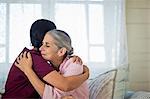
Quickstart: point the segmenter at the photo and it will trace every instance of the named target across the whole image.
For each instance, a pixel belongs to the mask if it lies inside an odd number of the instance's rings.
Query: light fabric
[[[127,80],[128,65],[122,65],[120,66],[119,66],[115,69],[108,71],[92,79],[89,79],[89,84],[88,82],[90,93],[90,99],[124,99],[125,95],[126,87],[126,82],[128,79]]]
[[[132,95],[130,99],[150,99],[150,92],[143,91],[139,91],[137,92],[136,92]]]
[[[70,96],[70,95],[74,97],[76,99],[89,99],[89,93],[88,86],[86,82],[84,82],[81,86],[76,89],[72,90],[73,91],[66,92],[62,91],[57,88],[53,87],[49,85],[46,85],[44,91],[43,95],[43,99],[50,99],[48,98],[55,99],[61,99],[61,97],[66,96]],[[74,60],[70,59],[69,60],[67,59],[66,58],[60,66],[59,71],[60,69],[60,74],[61,74],[66,77],[69,76],[82,74],[83,72],[83,66],[79,64],[73,63],[72,61]]]
[[[57,28],[65,29],[69,33],[72,38],[75,51],[75,54],[81,56],[81,57],[85,63],[85,59],[87,65],[92,68],[91,73],[94,74],[102,70],[101,67],[115,66],[119,66],[121,64],[126,64],[128,59],[127,38],[126,34],[125,5],[125,0],[97,0],[97,4],[90,3],[96,1],[92,0],[88,3],[88,0],[81,0],[84,2],[79,2],[79,0],[75,0],[74,1],[70,0],[65,0],[65,2],[57,2],[57,0],[8,0],[0,0],[1,5],[0,6],[1,17],[0,22],[2,23],[1,27],[0,36],[2,38],[0,46],[2,59],[0,61],[2,61],[0,64],[1,65],[0,69],[9,68],[8,65],[18,53],[24,46],[30,46],[29,31],[32,22],[39,18],[44,18],[49,19],[53,21],[57,24]],[[79,7],[79,11],[74,12],[69,10],[69,11],[74,13],[69,13],[56,16],[60,11],[58,5],[62,5],[62,7],[67,7],[71,4]],[[95,32],[96,30],[100,31],[98,35],[104,35],[103,39],[105,43],[99,44],[92,43],[90,38],[92,34],[89,32]],[[90,19],[90,13],[91,5],[100,6],[103,10],[97,9],[92,12],[93,14],[100,15],[96,18]],[[99,25],[97,20],[94,24],[90,24],[99,17],[103,17],[100,21],[103,25]],[[96,52],[91,52],[92,48],[104,49],[104,53],[99,50]],[[79,19],[83,20],[83,22],[79,21],[69,20],[65,16],[76,19]],[[90,56],[94,56],[94,54],[98,55],[97,59],[102,61],[95,62],[95,60]],[[16,42],[18,35],[20,38],[19,44],[15,45],[17,41]],[[83,6],[83,13],[78,13],[82,11],[79,5]],[[63,9],[64,14],[69,9]],[[79,26],[83,24],[84,29]],[[89,7],[83,5],[89,4]],[[21,24],[12,25],[16,23],[20,23]],[[81,15],[77,18],[76,15]],[[6,41],[10,41],[7,44]],[[97,42],[101,42],[100,38],[99,41]],[[84,17],[79,17],[82,15]],[[77,1],[77,6],[75,2],[76,2]],[[64,17],[63,19],[62,21],[62,17]],[[79,29],[76,28],[80,27]],[[14,46],[16,47],[11,47]]]
[[[128,74],[127,76],[128,70],[128,65],[122,65],[117,67],[117,72],[114,84],[114,88],[113,99],[124,99],[126,90],[126,83],[128,79]]]
[[[112,99],[113,96],[114,82],[116,75],[116,70],[113,70],[109,71],[100,75],[93,79],[90,79],[88,85],[89,85],[90,95],[90,99]]]
[[[22,28],[21,34],[23,36],[24,40],[22,38],[23,44],[21,41],[19,45],[15,47],[14,46],[15,50],[10,50],[10,53],[8,48],[12,49],[13,47],[7,45],[10,45],[10,42],[5,43],[1,45],[0,43],[0,48],[5,49],[7,49],[1,52],[5,52],[8,53],[1,56],[6,56],[6,60],[4,63],[4,65],[0,63],[0,70],[5,73],[9,67],[9,59],[11,55],[7,55],[11,53],[11,54],[15,53],[14,51],[18,52],[19,48],[22,49],[22,45],[24,48],[24,42],[30,42],[26,40],[30,38],[27,33],[29,33],[29,28],[32,22],[37,18],[41,18],[43,17],[51,20],[55,19],[55,15],[56,11],[55,10],[56,0],[45,0],[44,2],[41,0],[36,1],[36,0],[33,1],[29,0],[4,0],[0,1],[2,4],[2,6],[0,6],[1,10],[1,17],[2,15],[1,22],[5,25],[1,25],[2,27],[1,29],[11,30],[6,28],[8,26],[14,26],[11,24],[7,24],[10,23],[13,19],[13,23],[20,22],[20,20],[26,20],[21,24],[19,24],[20,28]],[[88,65],[91,70],[91,75],[92,73],[93,77],[97,74],[98,74],[104,71],[100,68],[104,66],[104,70],[106,66],[112,66],[116,67],[120,65],[121,64],[127,64],[128,62],[128,56],[127,40],[126,25],[126,21],[125,16],[126,18],[125,9],[125,0],[115,0],[115,3],[114,0],[98,0],[100,1],[104,1],[104,3],[101,3],[107,5],[103,8],[105,8],[104,14],[109,16],[110,17],[102,16],[105,20],[104,19],[105,24],[104,29],[104,35],[109,35],[105,37],[105,38],[106,48],[111,50],[111,52],[105,54],[107,59],[104,64],[98,63],[94,63],[89,60],[87,62]],[[13,12],[6,14],[6,8],[10,6],[5,6],[7,2],[11,4],[12,6],[14,2],[21,5],[20,10],[15,14],[20,16],[16,18],[13,17],[11,20],[11,18],[7,19],[8,15],[13,16],[15,16],[10,14],[16,12]],[[90,36],[85,36],[89,31],[81,33],[80,32],[82,28],[79,29],[79,33],[82,34],[82,35],[76,35],[78,32],[76,27],[72,26],[71,27],[76,29],[75,33],[71,32],[70,31],[70,35],[74,35],[71,37],[76,37],[75,39],[76,43],[79,39],[78,37],[83,35],[84,39],[85,38]],[[9,36],[9,34],[13,34],[13,32],[12,31],[8,32],[9,31],[2,30],[0,34],[2,34],[2,38],[5,38],[1,40],[3,41],[9,41],[14,42],[4,35]],[[70,24],[66,19],[64,23],[58,24],[59,29],[60,28],[59,26],[63,26],[66,28],[62,28],[68,31],[66,27],[70,26]],[[28,6],[24,6],[26,3],[33,6],[33,9],[34,13],[32,13],[31,9],[28,10]],[[42,4],[42,10],[37,10],[35,6],[37,6],[34,4]],[[0,87],[0,91],[2,92],[4,91],[2,86],[1,85]],[[111,9],[112,5],[115,5],[115,10]],[[80,51],[83,50],[83,52],[85,52],[85,48],[81,48]],[[0,82],[1,84],[1,81],[3,86],[3,77],[2,80],[0,78]],[[90,53],[86,53],[88,59]],[[105,11],[109,11],[111,13],[106,13]],[[88,25],[84,27],[89,27],[89,24],[86,24]],[[7,76],[5,75],[0,73],[0,75]],[[18,32],[14,32],[16,33],[20,33],[19,30]],[[89,38],[86,38],[86,40],[89,40]],[[112,42],[106,42],[107,41],[111,40],[110,41]],[[83,19],[87,20],[86,17]],[[89,30],[89,28],[84,29]],[[69,24],[69,25],[68,26],[65,24]],[[86,41],[86,42],[90,42],[91,41]],[[77,47],[78,47],[78,43],[77,42]],[[9,2],[13,2],[12,4]],[[13,30],[17,30],[19,29],[15,29]],[[83,42],[82,38],[81,41]],[[30,15],[30,17],[27,16]],[[24,36],[25,35],[27,35],[28,36]],[[90,49],[90,48],[91,47],[87,48]],[[13,60],[12,57],[11,60]],[[28,13],[27,15],[25,14]],[[90,45],[92,44],[87,44]],[[5,76],[4,79],[6,78]]]
[[[128,64],[128,52],[127,43],[127,39],[126,24],[126,14],[125,12],[126,4],[125,0],[115,0],[117,1],[116,4],[116,18],[115,16],[116,20],[115,22],[116,28],[116,29],[113,35],[114,35],[113,44],[112,52],[114,49],[114,58],[115,56],[114,65],[115,67],[120,66],[123,64]]]

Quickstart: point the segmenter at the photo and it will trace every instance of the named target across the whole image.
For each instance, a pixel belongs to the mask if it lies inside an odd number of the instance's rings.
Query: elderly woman
[[[55,29],[46,33],[45,37],[44,37],[42,45],[40,48],[41,53],[42,57],[50,62],[55,68],[59,73],[65,77],[69,76],[82,74],[83,70],[83,65],[77,63],[73,63],[73,59],[69,58],[73,53],[73,49],[71,44],[71,40],[68,34],[65,32],[61,30],[57,30]],[[24,62],[18,59],[18,63],[20,64],[16,64],[27,76],[35,88],[44,99],[50,99],[48,98],[55,99],[60,99],[65,96],[71,96],[76,99],[88,99],[89,97],[89,93],[87,83],[85,82],[80,86],[77,88],[73,90],[68,92],[62,91],[59,89],[55,87],[49,86],[51,85],[46,85],[35,76],[35,77],[29,77],[35,73],[28,71],[32,71],[32,61],[30,53],[27,54],[28,58],[25,59],[25,53],[24,52],[23,57],[19,57],[26,60],[30,60],[25,63],[24,65]],[[36,78],[36,81],[38,82],[35,82],[35,78]],[[28,63],[28,66],[25,65]],[[60,82],[55,82],[58,83]]]

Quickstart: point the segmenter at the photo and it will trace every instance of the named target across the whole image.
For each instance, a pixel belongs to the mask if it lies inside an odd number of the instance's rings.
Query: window
[[[1,22],[0,27],[0,55],[1,59],[0,57],[0,63],[1,63],[6,61],[6,57],[5,59],[6,55],[5,52],[6,54],[6,45],[5,47],[6,43],[6,31],[5,26],[6,28],[6,22],[5,24],[6,20],[6,4],[5,3],[1,3],[0,6],[0,18],[1,16],[0,20],[0,24]]]
[[[10,21],[9,19],[9,32],[10,30],[9,39],[9,54],[10,52],[9,57],[9,62],[12,63],[17,56],[15,55],[20,54],[17,52],[21,52],[21,51],[25,46],[29,46],[30,44],[30,36],[29,32],[31,24],[33,24],[30,22],[34,21],[35,18],[41,18],[41,5],[39,4],[23,4],[13,3],[15,4],[10,4],[9,9],[10,7],[9,14],[10,14],[9,17]],[[14,47],[16,44],[17,43],[18,48]],[[14,53],[11,51],[15,51]],[[20,23],[21,21],[21,25]]]
[[[115,18],[115,14],[114,12],[116,8],[116,6],[113,0],[58,0],[56,1],[55,12],[55,20],[58,27],[58,28],[63,29],[67,32],[68,32],[72,39],[75,54],[80,56],[83,60],[90,68],[92,72],[99,70],[99,72],[104,69],[101,68],[108,68],[112,67],[114,63],[113,56],[114,55],[112,50],[113,46],[110,44],[114,42],[113,41],[111,37],[113,37],[113,33],[110,33],[114,31],[115,31],[115,27],[114,22]]]
[[[43,0],[2,0],[0,3],[0,18],[1,16],[0,23],[1,21],[0,28],[0,64],[8,66],[14,61],[17,56],[24,46],[30,46],[30,42],[29,31],[31,24],[37,19],[42,18],[46,18],[51,20],[56,23],[58,29],[61,29],[67,32],[71,37],[74,49],[75,54],[81,57],[85,63],[89,66],[92,72],[96,71],[96,73],[104,70],[104,68],[109,68],[115,65],[116,58],[116,49],[119,43],[117,43],[116,36],[115,32],[117,32],[116,27],[117,27],[116,23],[119,24],[116,9],[118,9],[117,0]]]
[[[69,1],[71,0],[59,0],[56,2],[55,17],[56,22],[59,26],[58,27],[63,29],[67,31],[71,36],[73,44],[75,50],[75,54],[76,54],[82,57],[83,60],[87,62],[105,62],[104,37],[104,6],[102,0],[97,0],[97,2],[93,1],[83,0],[79,2],[79,0]]]
[[[42,2],[33,2],[25,1],[27,2],[22,2],[15,0],[7,0],[5,1],[0,1],[0,18],[1,16],[0,23],[0,58],[0,67],[3,66],[4,68],[2,69],[0,69],[5,71],[6,68],[8,70],[12,63],[15,59],[17,56],[25,46],[29,47],[30,45],[30,37],[29,33],[30,27],[33,22],[34,21],[39,18],[41,18],[43,17],[42,8]]]

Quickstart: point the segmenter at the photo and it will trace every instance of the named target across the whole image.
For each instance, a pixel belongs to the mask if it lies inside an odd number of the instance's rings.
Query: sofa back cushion
[[[109,71],[102,74],[101,74],[95,78],[91,79],[89,79],[89,84],[88,82],[90,93],[90,94],[89,98],[92,99],[112,99],[114,90],[113,91],[114,87],[114,81],[116,76],[116,72],[117,70],[115,69],[110,71]]]
[[[126,82],[128,78],[128,65],[122,65],[117,67],[117,72],[115,80],[114,88],[113,99],[124,99],[126,90]]]

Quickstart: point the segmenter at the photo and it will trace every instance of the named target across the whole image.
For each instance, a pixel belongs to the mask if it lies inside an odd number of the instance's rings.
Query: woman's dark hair
[[[38,49],[39,49],[42,43],[42,41],[47,31],[48,33],[49,30],[56,29],[56,25],[51,21],[46,19],[38,19],[40,20],[36,20],[31,26],[30,31],[30,37],[32,46],[33,46]]]

